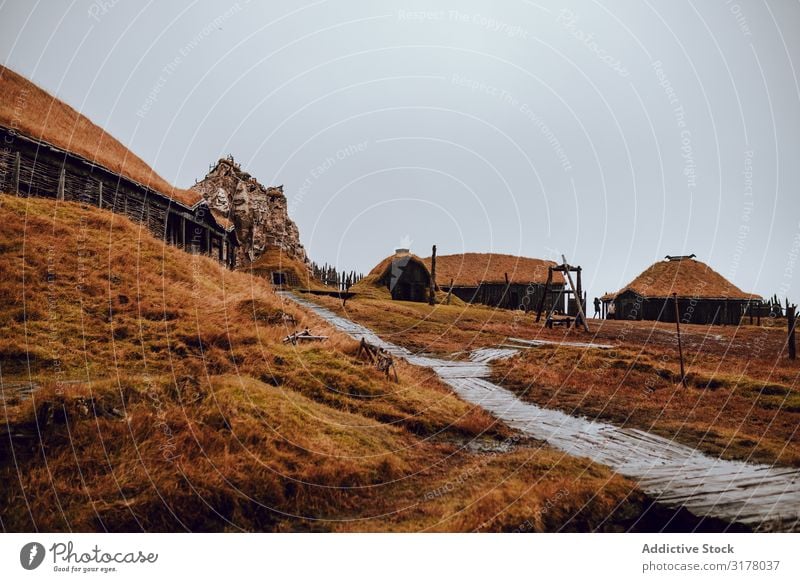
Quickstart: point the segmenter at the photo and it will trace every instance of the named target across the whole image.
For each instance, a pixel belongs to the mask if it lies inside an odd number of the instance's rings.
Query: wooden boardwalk
[[[800,531],[800,470],[717,459],[686,446],[637,429],[625,428],[572,416],[523,401],[510,391],[488,381],[491,360],[512,356],[517,351],[511,347],[483,348],[472,352],[470,361],[454,361],[417,354],[383,340],[370,330],[309,301],[288,293],[281,293],[284,297],[298,303],[343,332],[358,340],[364,338],[413,364],[430,368],[463,399],[484,408],[509,425],[571,455],[587,457],[637,481],[643,491],[665,505],[684,507],[696,515],[712,517],[745,524],[759,531]]]

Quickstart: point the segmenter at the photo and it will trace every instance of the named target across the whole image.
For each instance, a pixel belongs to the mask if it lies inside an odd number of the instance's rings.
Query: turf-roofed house
[[[492,253],[465,253],[436,256],[436,284],[442,291],[451,293],[467,303],[478,303],[490,306],[510,309],[535,310],[541,300],[547,280],[549,267],[555,267],[556,263],[542,259]],[[562,293],[564,286],[564,278],[562,273],[554,272],[544,306],[549,311],[560,299],[562,311],[564,301]],[[431,267],[431,258],[423,259],[427,267]]]
[[[431,288],[431,274],[424,261],[412,253],[406,248],[398,248],[394,255],[387,257],[375,266],[365,278],[353,288],[361,295],[366,295],[365,291],[371,289],[380,291],[391,296],[391,299],[396,300],[418,302],[427,302],[430,296]]]
[[[189,252],[211,256],[231,268],[235,266],[235,250],[239,243],[232,221],[212,208],[198,191],[175,188],[160,177],[143,161],[133,154],[118,141],[78,112],[11,70],[0,66],[0,152],[0,190],[21,196],[47,197],[61,200],[78,202],[119,213],[143,224],[154,236]]]
[[[677,299],[678,313],[682,323],[738,325],[750,305],[760,305],[762,298],[755,294],[744,292],[703,262],[696,260],[694,254],[686,256],[668,256],[663,260],[653,264],[618,292],[605,294],[602,298],[604,316],[617,319],[676,322],[675,300]]]

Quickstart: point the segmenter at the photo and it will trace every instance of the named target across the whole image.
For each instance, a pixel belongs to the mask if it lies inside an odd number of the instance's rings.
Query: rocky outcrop
[[[277,248],[290,257],[299,260],[305,264],[309,263],[305,250],[300,242],[298,227],[288,216],[287,201],[283,193],[283,186],[265,187],[249,174],[245,172],[230,157],[219,160],[203,179],[193,186],[207,201],[212,209],[220,213],[233,222],[241,246],[237,250],[237,265],[244,266],[254,261],[270,248]]]

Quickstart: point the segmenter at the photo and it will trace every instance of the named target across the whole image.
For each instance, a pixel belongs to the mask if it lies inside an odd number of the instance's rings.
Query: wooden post
[[[449,286],[447,295],[445,301],[448,306],[450,303],[450,299],[453,286],[454,280],[452,277],[450,281],[450,286]]]
[[[796,321],[796,305],[787,306],[786,312],[787,314],[787,323],[788,335],[787,339],[788,353],[788,357],[792,360],[796,359],[795,327]]]
[[[510,288],[510,281],[507,272],[504,273],[504,274],[506,286],[505,287],[502,298],[503,305],[507,308],[509,301],[508,293]]]
[[[435,305],[436,302],[435,297],[435,291],[436,285],[435,281],[436,271],[436,252],[437,250],[436,245],[432,245],[431,265],[430,278],[429,301],[429,305]]]
[[[680,365],[681,382],[684,388],[687,388],[685,376],[685,372],[680,331],[680,317],[678,303],[677,294],[673,292],[674,305],[676,321],[676,325],[678,346]]]
[[[163,231],[163,238],[166,243],[170,244],[174,244],[174,241],[170,239],[169,232],[169,204],[164,212]]]
[[[552,272],[553,274],[552,266],[548,266],[548,274],[547,278],[537,309],[537,315],[535,321],[539,322],[546,298],[552,279]]]
[[[98,204],[99,208],[103,209],[103,182],[100,180],[98,180],[99,193],[98,198]]]
[[[20,152],[16,152],[15,155],[13,170],[13,176],[12,180],[14,187],[14,192],[18,197],[20,194],[19,186],[20,180],[21,158]]]
[[[584,328],[586,332],[590,332],[586,318],[585,312],[582,305],[582,299],[573,282],[569,266],[565,257],[562,253],[562,258],[564,265],[567,278],[576,300],[578,312],[581,317]],[[578,281],[580,281],[580,267],[577,269]]]
[[[59,176],[58,184],[57,189],[57,199],[61,201],[65,200],[65,168],[66,167],[62,166]]]

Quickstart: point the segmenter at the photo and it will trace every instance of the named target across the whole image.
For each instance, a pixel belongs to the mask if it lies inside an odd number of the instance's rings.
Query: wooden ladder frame
[[[558,292],[558,300],[563,294],[574,295],[578,312],[586,332],[590,331],[588,326],[583,298],[581,277],[582,269],[580,266],[572,266],[568,264],[565,255],[562,254],[562,265],[548,267],[548,275],[542,295],[537,308],[536,322],[540,321],[546,298],[550,290],[550,286],[552,283],[553,272],[563,272],[569,286],[569,290],[560,289]],[[548,309],[546,320],[550,319],[555,308],[555,304]],[[571,272],[576,272],[577,286],[572,278]]]

